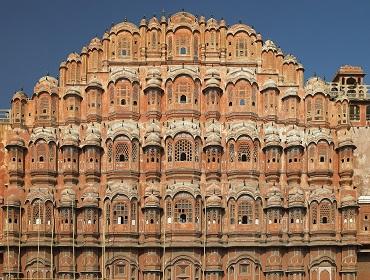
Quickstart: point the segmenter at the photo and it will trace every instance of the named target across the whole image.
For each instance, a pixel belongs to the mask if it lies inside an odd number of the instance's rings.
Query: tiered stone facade
[[[355,146],[351,121],[357,121],[356,105],[367,106],[368,88],[362,84],[364,75],[359,67],[342,67],[331,84],[315,76],[304,83],[303,67],[294,56],[285,54],[270,40],[265,41],[249,26],[238,24],[228,27],[224,20],[197,18],[184,11],[167,18],[142,20],[139,27],[126,21],[115,25],[100,38],[95,38],[78,54],[73,52],[60,66],[59,80],[46,75],[38,81],[30,98],[18,91],[12,99],[12,132],[7,136],[6,153],[7,172],[3,206],[3,276],[9,278],[167,280],[237,280],[355,280],[358,272],[357,258],[360,248],[370,242],[367,220],[370,215],[369,196],[353,183]]]

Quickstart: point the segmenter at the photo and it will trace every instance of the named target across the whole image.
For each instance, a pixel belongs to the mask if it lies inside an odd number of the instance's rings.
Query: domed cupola
[[[34,93],[32,98],[35,102],[35,126],[56,126],[58,119],[58,104],[59,100],[58,93],[58,81],[54,77],[48,76],[44,76],[37,82],[34,88]]]
[[[308,168],[309,184],[314,183],[320,185],[327,184],[331,184],[332,180],[333,168],[334,146],[332,137],[330,129],[320,128],[314,128],[308,130],[307,135],[307,144],[308,164]]]
[[[86,242],[96,242],[99,235],[99,195],[98,190],[99,186],[93,183],[87,185],[84,189],[81,198],[81,203],[80,212],[81,210],[80,219],[80,227],[78,227],[78,234],[83,235]]]
[[[221,126],[219,122],[214,120],[206,122],[205,135],[205,141],[204,151],[206,155],[206,175],[208,181],[213,180],[220,181],[221,171],[221,159],[223,148],[221,142]]]
[[[160,221],[161,206],[160,203],[160,193],[157,186],[154,184],[150,184],[145,188],[144,200],[144,204],[143,209],[145,222],[144,226],[145,230],[144,229],[145,242],[148,242],[156,240],[157,241],[160,236],[160,228],[161,230]]]
[[[280,91],[277,84],[273,79],[269,78],[263,84],[261,88],[261,91],[263,103],[263,114],[267,119],[268,120],[275,121],[277,117],[278,99],[278,97],[280,93]]]
[[[288,195],[289,227],[290,239],[297,235],[302,238],[303,237],[304,223],[304,218],[306,211],[305,198],[305,194],[302,188],[297,184],[292,187],[289,191]]]
[[[146,105],[147,103],[147,115],[149,118],[153,118],[158,119],[161,117],[161,100],[163,92],[162,85],[162,80],[161,73],[160,69],[156,68],[153,67],[148,70],[146,78],[146,84],[144,90],[143,90],[146,96],[147,100]]]
[[[12,119],[11,117],[13,127],[20,127],[24,125],[25,123],[26,110],[27,106],[28,98],[26,94],[21,90],[16,92],[13,96],[11,101],[12,111]]]
[[[79,171],[79,134],[78,127],[71,125],[63,128],[61,135],[61,148],[63,164],[62,163],[62,168],[64,176],[64,182],[73,184],[77,183]]]
[[[85,91],[86,91],[87,105],[87,121],[92,122],[101,122],[102,118],[102,96],[104,92],[104,89],[100,80],[95,77],[94,76],[87,84]]]
[[[220,186],[216,183],[211,183],[206,189],[206,199],[205,206],[206,220],[207,227],[206,229],[208,242],[213,239],[221,238],[222,228],[222,222],[223,208],[221,194],[221,190]]]
[[[65,114],[64,115],[64,119],[67,124],[79,124],[81,119],[81,106],[82,96],[78,88],[76,87],[72,87],[67,89],[63,97],[64,103],[66,110]]]
[[[336,149],[338,154],[339,175],[340,177],[340,185],[344,188],[348,189],[348,190],[352,189],[352,179],[354,170],[353,169],[353,155],[356,148],[355,143],[354,145],[353,140],[352,131],[343,130],[345,131],[338,131],[337,136],[338,134],[338,144]]]
[[[143,144],[145,171],[147,181],[153,180],[158,181],[160,180],[161,170],[161,158],[163,149],[161,143],[161,129],[159,121],[153,119],[149,124],[148,122],[145,132],[144,140]]]
[[[220,74],[218,70],[214,68],[211,68],[206,70],[204,81],[204,85],[203,92],[205,96],[206,104],[206,118],[208,119],[212,118],[219,119],[220,117],[220,100],[222,93],[221,83],[221,79]]]
[[[103,150],[101,143],[101,125],[98,123],[89,123],[86,128],[85,133],[85,137],[82,142],[81,149],[82,147],[83,152],[85,168],[86,182],[100,182],[101,166],[101,158]]]
[[[11,186],[9,187],[18,186],[22,186],[24,182],[23,178],[25,170],[25,157],[27,149],[18,129],[14,129],[12,134],[10,136],[5,147],[7,149],[9,158],[8,162],[9,182]]]
[[[318,77],[314,77],[309,79],[306,83],[304,90],[305,90],[305,96],[304,103],[305,101],[306,120],[308,125],[323,125],[328,126],[329,114],[328,116],[329,93],[329,87],[327,83]]]
[[[276,237],[281,235],[282,233],[282,229],[283,205],[283,197],[280,188],[274,185],[268,192],[267,195],[267,199],[265,208],[267,220],[267,231],[269,235],[270,233],[272,237]]]
[[[287,122],[293,124],[297,124],[299,121],[299,111],[300,97],[298,94],[298,89],[294,87],[288,87],[282,96],[282,101],[284,116],[283,116]]]
[[[300,178],[302,173],[303,163],[303,156],[304,148],[303,144],[304,134],[299,131],[297,127],[294,126],[287,130],[286,139],[286,145],[285,149],[286,157],[286,170],[287,180],[288,184],[300,183]]]
[[[281,165],[282,147],[278,129],[278,127],[272,123],[271,125],[267,125],[264,130],[265,134],[264,138],[265,142],[265,146],[264,146],[263,150],[265,154],[265,174],[267,182],[278,182],[280,174],[281,169]]]
[[[277,66],[277,60],[276,58],[277,48],[274,42],[270,40],[266,40],[263,45],[262,48],[262,71],[269,73],[272,72],[270,73],[276,72]]]
[[[288,54],[284,57],[283,61],[282,70],[284,78],[284,84],[287,85],[298,85],[297,76],[298,62],[296,57],[290,54]]]

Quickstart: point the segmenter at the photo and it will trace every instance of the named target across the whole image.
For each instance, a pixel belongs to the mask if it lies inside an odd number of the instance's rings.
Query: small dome
[[[159,208],[160,206],[160,202],[159,198],[154,195],[155,194],[150,194],[149,196],[145,198],[145,207],[155,208]]]
[[[86,87],[86,91],[90,88],[97,88],[103,90],[103,87],[101,82],[95,77],[93,78],[88,82]]]
[[[303,138],[298,130],[294,127],[292,129],[288,130],[286,138],[286,146],[288,147],[299,146],[303,146],[302,144],[302,140]]]
[[[86,129],[85,139],[83,141],[83,146],[95,146],[100,147],[101,145],[101,134],[99,126],[99,124],[97,124],[96,123],[96,127],[94,123],[91,124],[90,123]]]
[[[96,37],[94,37],[90,42],[88,48],[90,50],[96,49],[97,50],[102,50],[102,44],[100,39]]]
[[[17,195],[16,195],[13,193],[7,196],[5,196],[5,200],[4,205],[7,206],[20,206],[21,204],[21,202]]]
[[[277,126],[272,124],[265,127],[265,131],[264,129],[265,135],[264,139],[265,141],[265,147],[274,146],[281,146],[281,142]]]
[[[306,96],[309,95],[314,95],[317,93],[321,93],[325,95],[327,95],[329,90],[329,87],[327,83],[320,78],[318,77],[313,77],[309,79],[308,80],[305,85],[305,92]]]
[[[221,79],[220,74],[218,70],[214,68],[210,68],[206,70],[205,77],[205,86],[203,90],[203,92],[210,88],[217,88],[221,89]]]
[[[277,48],[275,44],[272,40],[266,40],[264,44],[263,43],[262,51],[263,51],[267,52],[271,50],[271,51],[276,52],[277,50]]]
[[[149,146],[161,146],[161,131],[160,126],[158,121],[154,121],[153,119],[153,122],[149,123],[147,127],[146,126],[146,131],[144,139],[144,147]]]
[[[289,190],[288,199],[289,207],[303,207],[305,202],[305,200],[304,191],[297,185],[294,186],[294,187]]]
[[[68,88],[63,96],[64,100],[67,96],[74,96],[79,98],[82,99],[82,96],[78,88],[76,87],[71,87],[73,88]]]
[[[292,96],[300,98],[298,94],[298,90],[295,88],[291,87],[287,89],[284,94],[282,98],[284,99],[288,97]]]
[[[82,206],[85,207],[98,207],[99,203],[99,195],[97,190],[98,188],[98,186],[90,185],[84,190],[84,192],[81,198],[82,200]]]
[[[75,201],[76,197],[75,191],[70,187],[68,187],[61,191],[61,197],[60,202],[61,206],[72,207],[70,206],[75,205]]]
[[[24,149],[26,149],[24,140],[23,140],[21,136],[16,132],[10,136],[6,146],[7,147],[15,146],[20,147]]]
[[[23,100],[27,100],[28,98],[26,94],[21,90],[19,91],[18,91],[14,94],[12,98],[12,102],[16,100],[16,99]]]
[[[333,140],[329,129],[323,128],[313,128],[309,130],[307,137],[307,144],[313,143],[317,144],[320,141],[325,141],[329,143],[329,144],[333,143]]]
[[[79,132],[77,127],[70,126],[72,127],[65,127],[62,131],[61,138],[62,136],[62,142],[61,146],[79,146]]]
[[[273,186],[269,191],[267,197],[268,197],[267,202],[267,207],[281,207],[282,205],[282,196],[281,192],[279,188],[275,186]]]
[[[46,92],[50,94],[57,94],[58,92],[58,81],[56,78],[46,75],[48,76],[41,77],[36,84],[34,88],[34,92],[36,95],[42,92]]]
[[[206,124],[205,141],[205,147],[210,146],[222,146],[221,141],[221,136],[220,123],[216,121],[217,122],[212,121],[214,122],[209,122]]]
[[[209,196],[215,195],[217,196],[221,196],[221,189],[219,185],[214,183],[213,183],[208,186],[207,185],[206,191],[206,195]]]
[[[294,56],[290,54],[288,54],[284,57],[283,62],[284,64],[288,64],[292,63],[293,64],[298,64],[297,58]]]
[[[345,131],[345,132],[338,135],[338,144],[337,149],[340,149],[346,147],[352,147],[354,150],[356,147],[353,141],[352,136],[350,131]]]
[[[79,54],[75,52],[71,53],[70,53],[67,58],[67,62],[71,62],[73,61],[77,62],[81,62],[81,59]]]
[[[222,201],[220,197],[215,194],[212,195],[206,199],[206,206],[209,207],[221,207],[222,205]]]
[[[277,84],[272,79],[268,79],[263,85],[261,89],[261,91],[263,91],[269,89],[275,89],[279,90]]]
[[[349,194],[345,195],[341,200],[341,205],[342,209],[344,207],[356,207],[358,206],[356,198]]]
[[[160,69],[153,67],[152,68],[148,70],[146,80],[146,85],[144,89],[144,91],[148,90],[150,88],[155,88],[161,90],[159,91],[163,91],[162,86],[162,81]]]

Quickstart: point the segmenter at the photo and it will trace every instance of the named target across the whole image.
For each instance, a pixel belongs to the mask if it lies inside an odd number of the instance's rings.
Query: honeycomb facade
[[[315,76],[304,82],[304,69],[294,56],[286,54],[247,25],[238,24],[227,27],[224,20],[197,18],[185,12],[180,12],[168,18],[141,20],[139,27],[126,21],[115,25],[100,38],[95,38],[78,54],[73,52],[60,66],[59,80],[47,75],[36,83],[32,97],[18,91],[12,98],[11,130],[6,137],[5,163],[7,168],[2,209],[2,271],[5,278],[61,279],[190,280],[358,280],[358,258],[360,250],[370,244],[367,219],[370,197],[353,183],[356,144],[353,140],[353,126],[367,126],[369,87],[363,84],[364,73],[360,67],[342,66],[331,84]]]

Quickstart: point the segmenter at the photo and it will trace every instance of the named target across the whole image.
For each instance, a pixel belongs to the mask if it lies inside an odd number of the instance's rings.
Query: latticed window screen
[[[48,116],[49,114],[49,97],[47,96],[42,96],[39,101],[39,114],[43,116]]]
[[[229,146],[229,156],[230,162],[234,162],[235,158],[235,148],[233,143],[232,142]]]
[[[157,210],[153,209],[147,209],[145,213],[145,219],[147,224],[156,224],[158,223],[158,219]]]
[[[195,35],[193,39],[194,53],[194,57],[195,59],[198,58],[198,47],[199,49],[198,42],[198,36]]]
[[[172,40],[172,36],[169,36],[168,39],[168,55],[171,56],[172,54],[173,47]]]
[[[175,161],[192,161],[193,157],[192,144],[189,140],[183,139],[181,139],[177,141],[175,145]]]
[[[72,222],[72,220],[71,209],[67,208],[61,208],[60,211],[60,217],[62,224],[71,224]]]
[[[138,157],[138,153],[139,151],[138,146],[138,142],[134,141],[132,144],[132,161],[135,162],[137,161]]]
[[[333,222],[331,220],[331,203],[327,202],[321,202],[320,205],[320,223],[324,224]]]
[[[252,224],[253,222],[253,205],[252,201],[248,201],[244,200],[238,203],[238,223],[241,224]]]
[[[48,202],[45,207],[45,212],[46,224],[50,225],[52,221],[53,215],[53,205],[49,202]]]
[[[193,221],[193,206],[191,202],[193,198],[188,194],[184,193],[179,195],[176,199],[174,208],[175,220],[179,223],[188,223]]]
[[[96,220],[95,222],[96,217],[95,216],[95,212],[93,208],[85,208],[84,215],[84,223],[87,224],[95,224]]]
[[[134,106],[138,105],[139,90],[139,86],[136,82],[133,86],[133,91],[132,95],[133,103]]]
[[[245,143],[241,143],[239,146],[238,153],[238,161],[246,162],[250,162],[251,158],[251,152],[249,144]]]
[[[117,88],[118,93],[117,98],[116,104],[118,104],[122,106],[126,106],[129,105],[130,99],[130,90],[129,85],[125,82],[121,81]]]
[[[169,199],[166,203],[166,211],[168,221],[169,223],[169,219],[172,219],[172,205],[170,200]]]
[[[106,204],[106,209],[105,207],[106,211],[105,215],[106,219],[106,224],[109,225],[110,223],[110,205],[108,204]]]
[[[235,224],[235,205],[233,200],[230,204],[230,224]]]
[[[312,111],[311,99],[309,98],[308,97],[307,101],[306,105],[307,103],[306,110],[307,120],[311,120],[312,118],[312,114],[311,109]]]
[[[311,223],[313,224],[317,224],[318,211],[317,207],[318,208],[317,204],[315,201],[313,204],[312,202],[311,209]]]
[[[118,162],[127,162],[129,159],[129,149],[127,144],[125,143],[118,143],[116,146],[115,161]]]
[[[175,97],[179,103],[190,103],[191,101],[191,93],[190,95],[191,89],[190,84],[191,83],[182,81],[178,83],[176,88]]]
[[[44,207],[43,203],[39,200],[38,200],[33,203],[33,207],[32,214],[33,224],[43,224],[44,216]]]
[[[320,120],[322,119],[323,111],[323,99],[320,97],[318,97],[315,102],[315,118],[316,120]]]
[[[167,87],[167,91],[168,103],[171,104],[172,102],[172,93],[173,89],[172,82],[169,82]]]
[[[169,141],[167,145],[167,160],[168,162],[172,162],[172,142]]]
[[[200,156],[200,142],[198,138],[195,142],[194,152],[195,154],[194,158],[196,162],[199,162]]]
[[[113,154],[112,152],[113,148],[112,148],[113,146],[111,142],[110,141],[107,145],[107,156],[108,162],[112,162],[112,154]]]
[[[198,199],[196,199],[195,206],[195,221],[196,223],[200,223],[201,210],[199,209],[201,209],[200,204],[200,200]]]
[[[113,214],[113,218],[114,224],[128,224],[128,207],[126,203],[121,202],[114,204]]]
[[[151,38],[152,36],[151,41],[151,45],[152,49],[156,49],[157,47],[157,35],[156,30],[153,30],[151,36],[152,34]]]
[[[176,40],[176,46],[177,54],[180,55],[189,55],[190,53],[189,49],[190,43],[189,43],[190,41],[187,35],[179,35],[177,39]]]
[[[236,41],[236,57],[243,57],[247,56],[247,40],[244,38],[238,38]]]
[[[135,221],[136,223],[136,205],[137,205],[135,200],[131,202],[131,221]]]
[[[239,86],[238,89],[239,105],[243,106],[248,104],[248,100],[246,99],[247,97],[247,90],[245,86]]]
[[[127,57],[131,55],[131,43],[129,39],[130,38],[124,37],[122,39],[121,37],[118,43],[118,52],[119,56],[123,57]]]
[[[254,144],[253,152],[253,156],[254,162],[257,162],[258,160],[258,144],[256,141]]]

